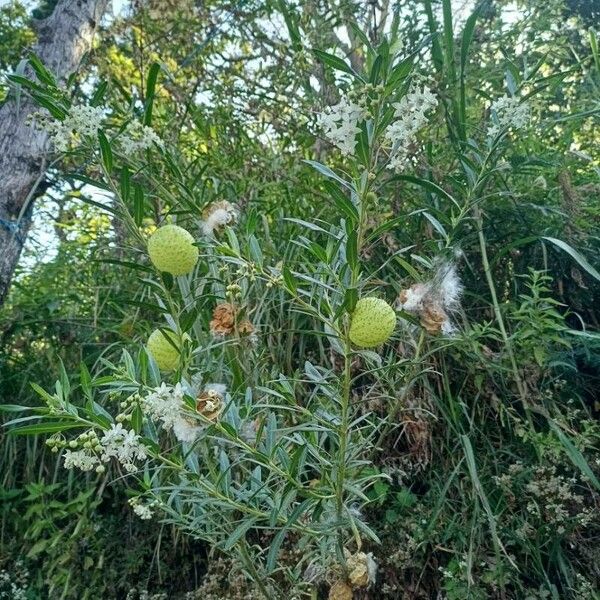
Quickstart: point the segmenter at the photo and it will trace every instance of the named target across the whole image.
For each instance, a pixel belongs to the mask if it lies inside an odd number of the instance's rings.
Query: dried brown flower
[[[210,331],[215,336],[222,336],[230,335],[236,332],[241,335],[251,335],[255,330],[253,324],[247,319],[243,319],[236,324],[238,314],[238,310],[236,306],[230,303],[225,302],[217,305],[213,311],[213,318],[210,322]]]
[[[375,581],[377,567],[371,553],[358,552],[351,554],[345,550],[346,558],[346,565],[348,572],[348,580],[352,588],[365,588]]]
[[[421,324],[425,328],[428,333],[439,333],[442,329],[443,324],[448,321],[448,316],[441,306],[425,301],[419,315]]]
[[[213,335],[218,336],[223,336],[231,334],[235,328],[236,309],[232,304],[224,302],[217,305],[214,309],[213,314],[213,318],[210,322],[210,330]]]
[[[238,328],[238,332],[242,335],[249,335],[253,333],[254,331],[254,327],[251,322],[247,319],[245,319],[239,324]]]
[[[196,403],[196,410],[206,418],[215,422],[223,410],[224,406],[224,396],[216,390],[212,389],[208,389],[197,396]]]

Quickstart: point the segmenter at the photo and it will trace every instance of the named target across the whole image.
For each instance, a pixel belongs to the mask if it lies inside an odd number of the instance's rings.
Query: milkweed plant
[[[480,236],[483,270],[480,275],[489,283],[499,337],[505,341],[510,364],[527,415],[531,410],[506,330],[486,256],[480,202],[491,173],[501,168],[502,152],[517,131],[532,126],[532,106],[513,85],[503,97],[489,100],[484,117],[470,131],[444,135],[440,124],[454,108],[419,68],[420,51],[406,52],[391,38],[376,48],[367,48],[363,72],[357,72],[339,57],[320,51],[319,58],[337,77],[336,101],[329,106],[315,106],[306,124],[327,148],[324,162],[306,161],[318,174],[321,190],[337,217],[328,221],[288,218],[295,231],[293,243],[305,260],[268,259],[260,244],[260,217],[215,191],[208,199],[201,178],[190,181],[194,152],[163,140],[152,128],[152,101],[146,103],[143,113],[115,115],[102,106],[101,92],[84,105],[71,104],[66,95],[53,85],[20,81],[48,112],[36,125],[47,128],[54,150],[95,175],[87,179],[111,199],[100,206],[126,227],[131,247],[127,258],[114,264],[138,269],[145,289],[143,303],[157,315],[153,330],[136,332],[142,338],[135,353],[123,349],[119,362],[102,359],[100,373],[92,375],[83,364],[76,386],[64,371],[52,392],[33,384],[46,406],[12,425],[17,433],[44,433],[64,468],[126,479],[132,511],[141,519],[165,521],[237,558],[264,598],[280,597],[290,585],[297,597],[315,597],[323,580],[329,585],[329,598],[340,600],[370,586],[377,578],[377,534],[368,517],[375,487],[390,476],[373,465],[396,421],[411,383],[427,369],[422,357],[430,352],[446,352],[470,327],[462,308],[461,251],[453,233],[468,225]],[[409,218],[423,218],[424,209],[401,218],[380,220],[379,210],[387,189],[401,183],[418,185],[448,204],[450,230],[429,213],[424,214],[438,234],[434,253],[419,257],[411,282],[386,279],[386,265],[403,257],[408,250],[386,246],[379,265],[369,258],[389,232]],[[435,161],[432,142],[460,148],[463,168],[462,195],[452,195],[433,182],[414,175],[418,163]],[[270,361],[273,336],[286,340],[281,348],[293,348],[298,339],[291,323],[304,323],[317,351],[299,356],[292,372],[282,372]],[[385,409],[370,410],[368,389],[377,389]],[[281,551],[293,548],[295,561],[280,562]],[[147,218],[149,205],[154,209],[155,222]]]

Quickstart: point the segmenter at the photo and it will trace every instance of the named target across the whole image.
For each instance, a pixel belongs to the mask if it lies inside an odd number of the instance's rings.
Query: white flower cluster
[[[520,129],[524,127],[529,123],[531,114],[529,105],[524,102],[520,102],[518,98],[504,95],[493,102],[490,108],[494,121],[488,128],[487,133],[488,138],[494,138],[504,131],[511,129]]]
[[[118,423],[105,432],[100,442],[104,448],[102,459],[105,462],[112,457],[116,458],[124,467],[127,471],[131,472],[136,471],[135,460],[145,460],[147,456],[147,450],[145,446],[139,442],[140,437],[133,429],[129,431],[123,428],[122,424]]]
[[[105,116],[104,108],[85,105],[73,105],[64,120],[54,120],[47,123],[46,128],[54,144],[56,151],[65,152],[74,145],[81,142],[81,138],[88,137],[96,137],[98,129],[102,127]],[[126,156],[151,148],[154,144],[163,147],[164,143],[154,130],[136,120],[132,120],[118,138],[121,150]]]
[[[137,120],[133,120],[127,126],[119,138],[121,149],[125,155],[129,155],[152,148],[153,144],[163,148],[164,143],[152,128],[144,125]]]
[[[56,151],[61,152],[66,152],[78,138],[85,137],[95,137],[99,128],[101,127],[104,117],[104,110],[100,107],[94,107],[86,105],[73,105],[68,114],[63,121],[55,120],[48,123],[47,129],[53,141]]]
[[[167,431],[172,430],[176,437],[181,442],[185,442],[190,443],[194,442],[202,429],[195,422],[185,415],[184,391],[180,383],[173,387],[163,383],[144,399],[144,412],[149,415],[151,419],[162,423],[163,428]]]
[[[150,520],[153,516],[153,512],[151,508],[147,505],[140,504],[136,504],[133,508],[134,513],[142,520]]]
[[[99,465],[100,461],[97,455],[91,453],[87,450],[72,451],[67,449],[64,455],[64,467],[68,469],[77,468],[83,471],[90,471]]]
[[[342,97],[339,103],[326,109],[318,115],[317,122],[318,126],[322,129],[327,139],[338,148],[345,155],[353,155],[355,150],[356,142],[356,134],[361,131],[357,124],[364,116],[364,112],[362,108],[348,99],[347,97]]]
[[[404,167],[408,158],[410,145],[414,143],[419,130],[427,124],[427,113],[437,107],[437,99],[427,86],[413,87],[399,102],[392,104],[395,108],[394,116],[396,120],[387,127],[385,134],[385,138],[392,147],[390,160],[387,166],[390,169],[399,170]]]
[[[19,559],[10,570],[2,569],[0,572],[0,599],[21,600],[25,600],[29,597],[28,593],[29,573]]]
[[[142,504],[140,497],[131,497],[128,502],[132,508],[134,513],[142,520],[150,520],[154,515],[153,509],[156,505],[156,503],[152,502],[148,504]]]
[[[139,441],[141,437],[132,430],[124,429],[122,423],[112,424],[111,428],[103,432],[102,437],[98,438],[95,432],[89,432],[80,436],[84,446],[78,450],[66,449],[64,457],[64,465],[66,469],[77,468],[83,471],[89,471],[95,468],[99,473],[104,471],[103,463],[108,463],[113,456],[128,472],[136,471],[135,461],[147,459],[147,448]]]
[[[239,217],[239,212],[236,206],[227,201],[221,201],[212,204],[204,211],[201,226],[202,232],[207,236],[212,236],[215,231],[225,226],[234,224]]]
[[[155,388],[152,392],[143,399],[143,410],[152,420],[161,422],[164,429],[168,431],[172,429],[177,421],[181,418],[181,414],[185,407],[183,400],[184,398],[184,390],[179,382],[175,387],[162,383],[160,387]]]
[[[184,402],[184,390],[179,382],[175,387],[162,383],[160,387],[156,388],[147,396],[143,400],[144,412],[152,419],[161,423],[166,431],[172,430],[179,442],[193,443],[198,437],[203,427],[190,415]],[[206,416],[217,412],[226,394],[226,386],[222,384],[207,384],[202,395],[202,408],[200,412]]]

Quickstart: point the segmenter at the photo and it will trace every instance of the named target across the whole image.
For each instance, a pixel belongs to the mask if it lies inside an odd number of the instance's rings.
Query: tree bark
[[[11,97],[0,109],[0,307],[4,301],[30,227],[34,198],[44,192],[44,176],[47,165],[46,158],[48,139],[46,132],[28,124],[28,116],[40,109],[23,94],[19,105]],[[98,24],[108,5],[109,0],[60,0],[51,15],[37,24],[38,42],[32,50],[59,80],[64,80],[76,71],[85,53],[91,49],[93,37]]]

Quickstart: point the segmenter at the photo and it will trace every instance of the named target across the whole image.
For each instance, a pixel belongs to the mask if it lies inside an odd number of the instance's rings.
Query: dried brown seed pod
[[[345,580],[339,580],[333,584],[329,591],[328,600],[353,600],[353,592],[351,587]]]
[[[230,335],[234,330],[235,324],[236,309],[232,304],[224,302],[217,305],[213,311],[213,318],[210,322],[210,330],[213,335],[220,336]]]
[[[442,329],[443,324],[448,321],[448,316],[444,310],[438,305],[428,303],[424,305],[420,315],[420,321],[422,326],[426,329],[428,333],[439,333]]]
[[[208,389],[201,393],[196,400],[196,410],[206,418],[212,421],[216,421],[223,410],[224,406],[224,399],[222,395],[216,391]]]

